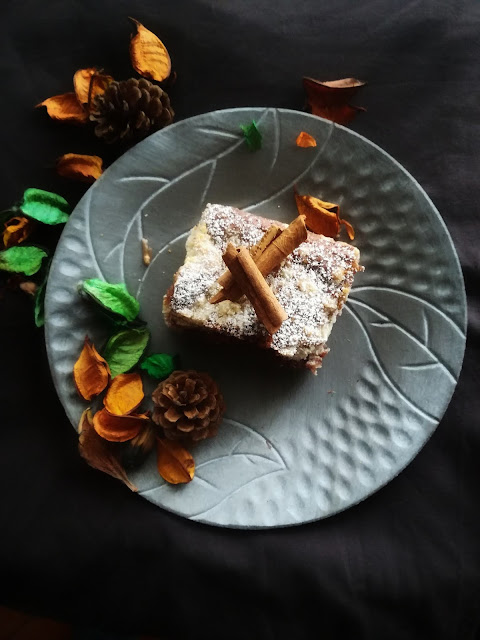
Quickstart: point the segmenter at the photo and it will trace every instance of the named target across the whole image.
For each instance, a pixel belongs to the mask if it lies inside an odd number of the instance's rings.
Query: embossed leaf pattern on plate
[[[149,476],[152,486],[140,490],[142,496],[160,503],[166,494],[170,494],[171,504],[181,506],[187,497],[190,510],[185,514],[194,519],[204,520],[211,508],[219,506],[237,492],[248,489],[248,485],[266,476],[286,470],[286,464],[274,445],[252,428],[229,418],[224,418],[221,435],[214,439],[202,443],[192,448],[196,464],[194,480],[180,492],[176,488],[158,478],[155,469],[155,459],[151,458]],[[143,486],[146,482],[144,472],[132,475],[133,480]]]
[[[465,338],[464,334],[448,316],[432,305],[412,294],[382,287],[365,287],[353,289],[347,309],[357,320],[365,334],[378,366],[389,379],[393,387],[420,412],[430,417],[440,419],[443,411],[438,405],[438,396],[446,397],[459,372],[459,367],[454,358],[454,354],[462,351]],[[393,351],[396,358],[390,357]]]

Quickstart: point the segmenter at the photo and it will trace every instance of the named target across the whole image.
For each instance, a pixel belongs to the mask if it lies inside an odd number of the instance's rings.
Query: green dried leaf
[[[147,328],[134,328],[121,330],[112,336],[107,343],[102,355],[107,362],[110,368],[112,378],[119,374],[124,373],[128,371],[137,364],[143,353],[148,342],[150,335]]]
[[[168,354],[153,354],[142,361],[140,368],[148,373],[152,377],[159,380],[167,378],[176,368],[174,358]]]
[[[129,322],[134,320],[139,312],[139,303],[134,297],[130,295],[124,284],[111,284],[98,279],[90,279],[84,281],[81,286],[81,290],[104,309],[105,309],[123,317]]]
[[[42,261],[48,254],[43,250],[34,246],[16,246],[0,252],[0,270],[11,272],[22,273],[29,276],[38,272],[42,265]]]
[[[248,146],[251,151],[256,151],[262,148],[262,135],[258,129],[255,121],[253,119],[250,124],[240,126]]]
[[[69,219],[68,213],[70,209],[67,201],[62,197],[54,193],[34,188],[29,188],[24,192],[22,204],[20,206],[20,210],[27,216],[48,225],[54,225],[64,223]]]
[[[34,306],[34,315],[35,325],[40,328],[44,325],[44,306],[47,278],[45,278],[43,282],[39,285],[35,295]]]

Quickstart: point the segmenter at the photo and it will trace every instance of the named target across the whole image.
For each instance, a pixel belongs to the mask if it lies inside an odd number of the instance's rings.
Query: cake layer
[[[334,323],[349,293],[355,272],[360,270],[358,248],[311,232],[303,243],[289,255],[275,272],[265,278],[288,317],[274,335],[270,336],[259,321],[251,304],[244,296],[239,302],[223,301],[213,305],[209,301],[220,289],[217,280],[226,269],[222,256],[229,241],[236,246],[251,247],[259,242],[265,231],[273,224],[283,228],[288,225],[227,206],[209,203],[204,211],[199,222],[192,230],[187,240],[185,261],[176,274],[171,288],[164,299],[164,312],[166,321],[170,326],[195,327],[256,343],[272,350],[282,357],[314,370],[320,366],[322,358],[328,350],[326,344]]]

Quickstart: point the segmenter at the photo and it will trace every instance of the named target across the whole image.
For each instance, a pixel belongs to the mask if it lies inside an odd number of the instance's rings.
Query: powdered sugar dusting
[[[298,360],[305,360],[312,356],[320,356],[326,349],[326,342],[350,289],[355,272],[359,270],[359,253],[356,248],[338,241],[309,233],[307,240],[288,256],[277,271],[267,276],[267,281],[289,317],[272,337],[270,347],[284,356]],[[249,301],[244,298],[238,303],[226,301],[213,305],[207,302],[220,288],[216,281],[225,270],[222,255],[228,243],[250,247],[258,243],[266,230],[273,224],[286,228],[285,224],[241,211],[233,207],[209,203],[203,213],[200,222],[191,232],[187,242],[187,256],[184,264],[177,273],[171,303],[171,307],[176,316],[191,324],[211,328],[235,337],[257,336],[262,341],[267,341],[269,335],[259,322]]]

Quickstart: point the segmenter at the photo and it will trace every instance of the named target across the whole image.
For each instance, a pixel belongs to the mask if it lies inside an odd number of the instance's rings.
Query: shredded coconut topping
[[[266,280],[289,317],[272,337],[270,347],[284,356],[297,360],[303,360],[323,354],[326,350],[326,341],[347,297],[356,271],[360,270],[358,249],[330,238],[310,233],[306,241],[287,257],[277,271],[268,275]],[[187,253],[185,262],[176,275],[170,304],[175,316],[195,325],[206,327],[240,338],[255,336],[266,340],[268,334],[259,321],[251,304],[244,296],[238,303],[226,301],[211,305],[208,301],[220,288],[216,281],[225,270],[222,255],[229,241],[236,246],[250,247],[258,243],[266,230],[273,224],[285,228],[285,224],[248,213],[230,206],[208,204],[198,224],[192,229],[186,244]]]

